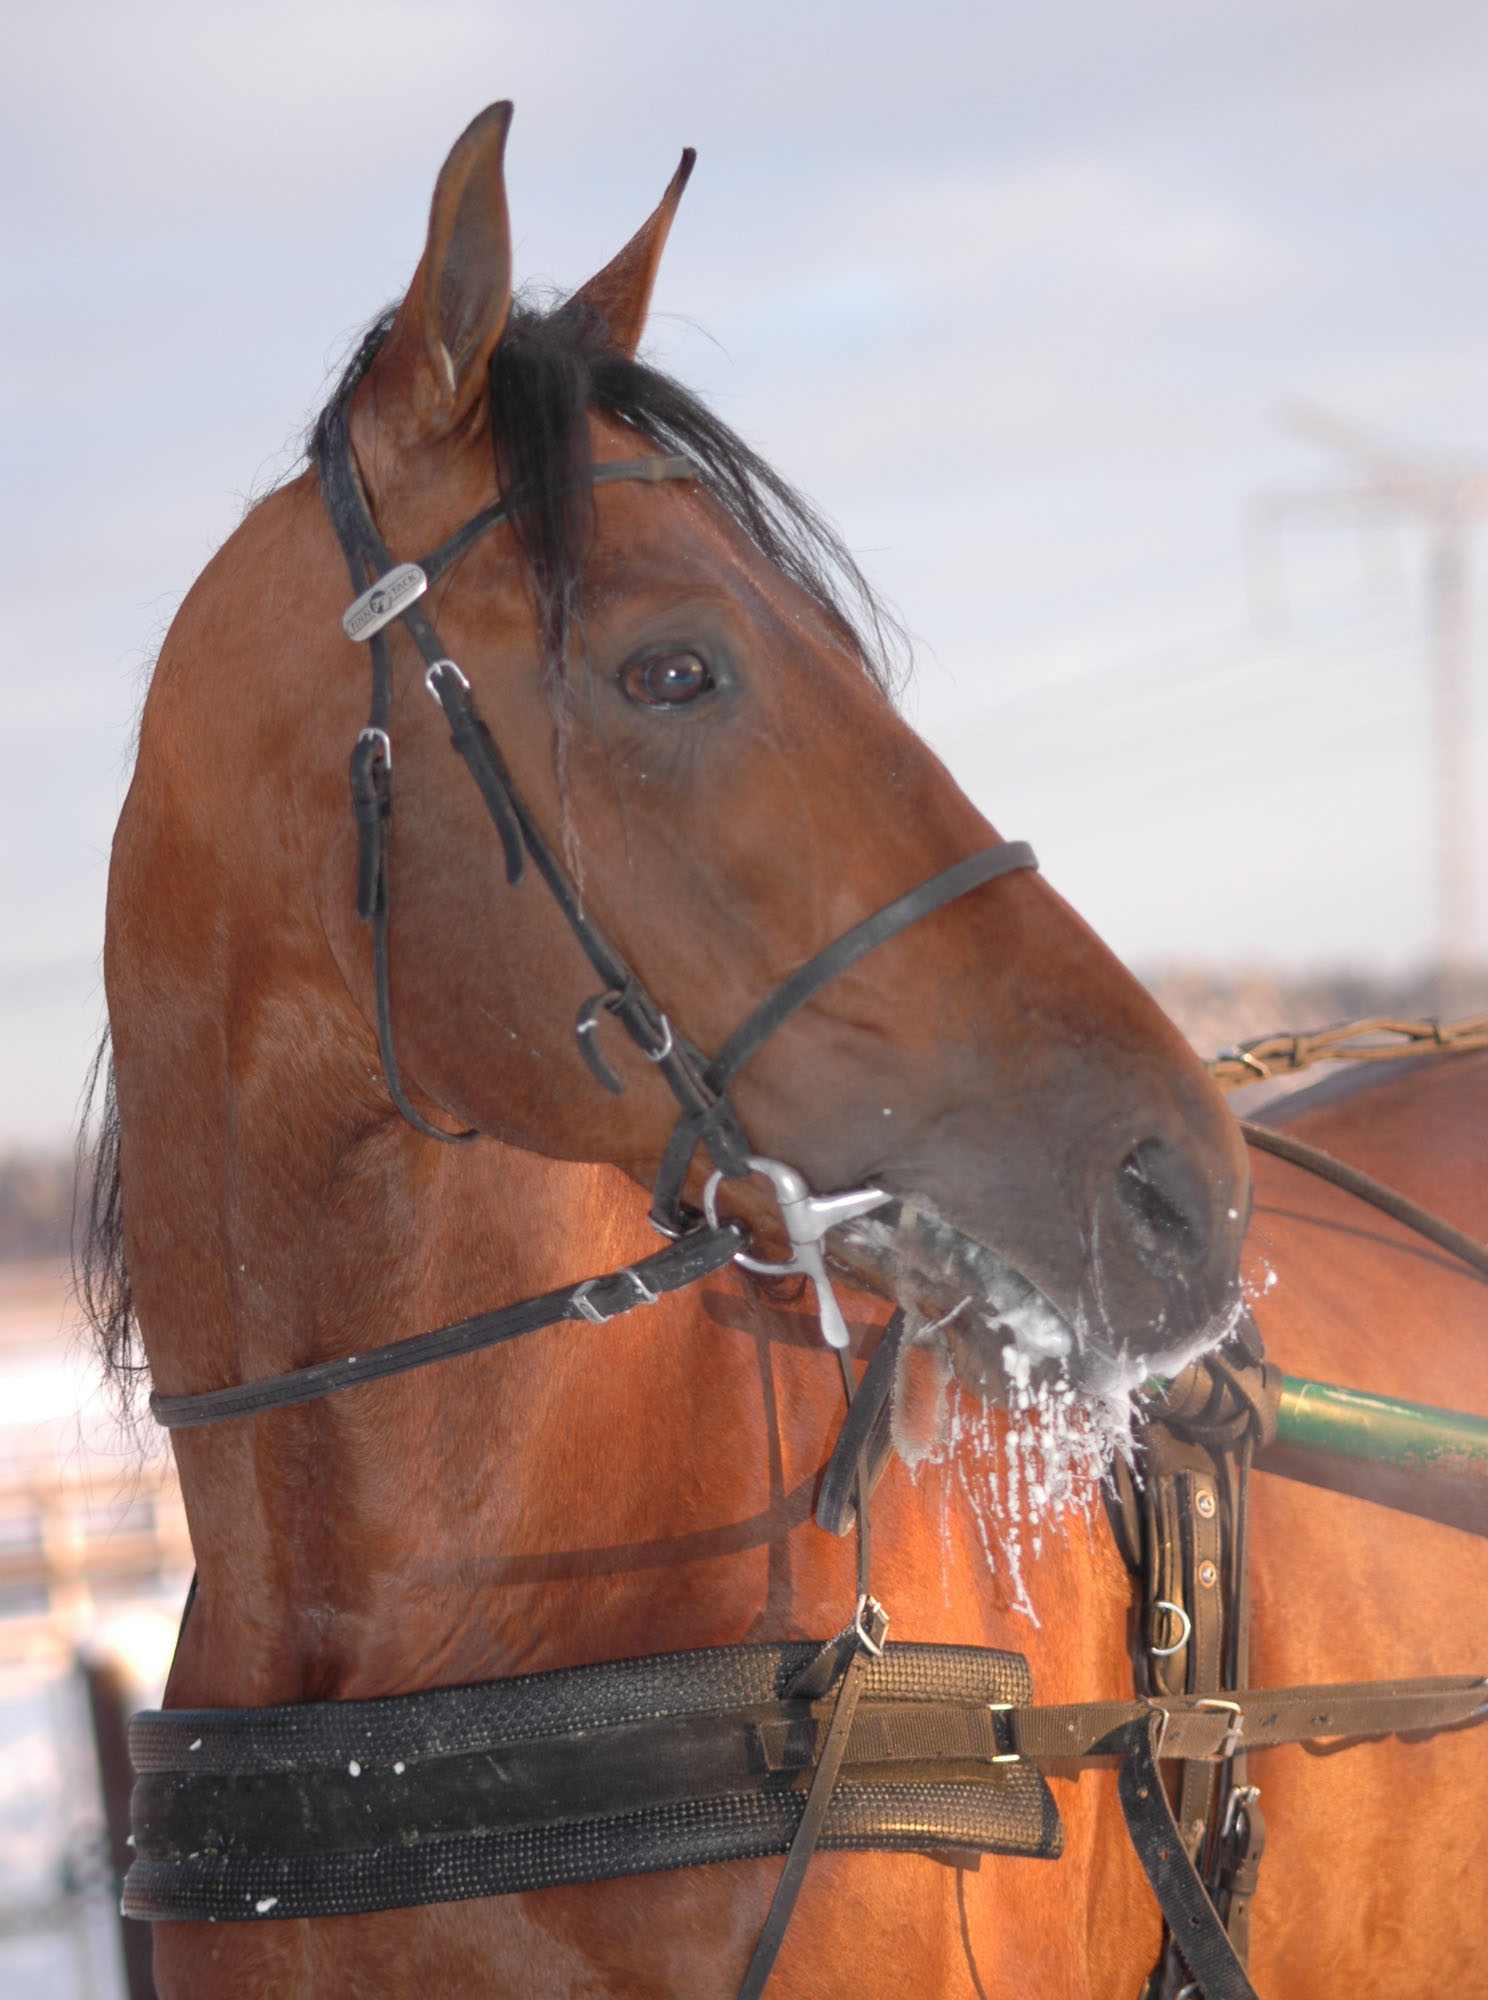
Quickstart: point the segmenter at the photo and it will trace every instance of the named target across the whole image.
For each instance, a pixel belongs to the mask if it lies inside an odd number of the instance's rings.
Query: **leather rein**
[[[426,1137],[460,1145],[479,1136],[435,1126],[408,1099],[393,1044],[388,935],[392,782],[390,626],[402,623],[497,831],[513,888],[532,861],[601,983],[574,1022],[579,1049],[600,1085],[624,1088],[595,1042],[601,1016],[613,1015],[672,1090],[679,1116],[655,1181],[651,1220],[668,1245],[633,1266],[373,1350],[194,1395],[150,1398],[154,1417],[170,1430],[253,1416],[508,1340],[564,1320],[602,1324],[737,1259],[751,1270],[803,1272],[815,1285],[823,1335],[837,1349],[848,1408],[817,1498],[821,1526],[858,1535],[856,1611],[826,1645],[722,1647],[378,1700],[139,1715],[131,1728],[137,1856],[125,1885],[125,1913],[154,1921],[341,1915],[782,1852],[787,1857],[739,1999],[759,2000],[817,1846],[1058,1855],[1060,1824],[1040,1764],[1119,1761],[1121,1806],[1172,1942],[1148,1989],[1152,2000],[1183,1988],[1208,2000],[1256,2000],[1242,1962],[1258,1813],[1243,1781],[1245,1749],[1338,1735],[1462,1727],[1488,1714],[1479,1677],[1245,1692],[1244,1480],[1266,1406],[1258,1345],[1170,1392],[1171,1422],[1214,1448],[1221,1479],[1243,1440],[1239,1479],[1217,1519],[1212,1480],[1156,1465],[1146,1504],[1147,1617],[1178,1614],[1188,1627],[1181,1646],[1148,1646],[1154,1661],[1190,1654],[1187,1682],[1158,1670],[1135,1701],[1036,1707],[1022,1656],[988,1649],[886,1644],[887,1616],[870,1591],[870,1502],[904,1316],[896,1311],[859,1385],[820,1246],[827,1227],[892,1199],[877,1187],[816,1196],[791,1167],[753,1154],[727,1088],[775,1029],[850,965],[921,918],[1006,873],[1038,866],[1026,842],[1001,843],[945,869],[824,947],[759,1004],[710,1060],[676,1028],[592,917],[520,794],[464,677],[419,602],[452,561],[524,504],[520,493],[484,509],[419,563],[396,563],[377,532],[352,454],[344,404],[331,412],[318,458],[322,490],[357,594],[342,627],[371,648],[372,706],[349,767],[358,838],[357,913],[372,929],[378,1046],[393,1104]],[[784,1264],[751,1258],[743,1225],[716,1219],[715,1188],[754,1172],[770,1179],[792,1249]],[[1180,1760],[1180,1814],[1220,1773],[1225,1826],[1179,1827],[1160,1777],[1159,1759]],[[592,483],[702,479],[688,458],[650,456],[593,466]],[[1225,1532],[1229,1628],[1223,1662],[1211,1614],[1199,1610]],[[681,1191],[699,1145],[714,1164],[701,1216],[682,1206]]]

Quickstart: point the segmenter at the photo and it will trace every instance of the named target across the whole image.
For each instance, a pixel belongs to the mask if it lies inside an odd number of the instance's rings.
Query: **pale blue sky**
[[[0,454],[7,579],[0,896],[0,1146],[64,1133],[97,1019],[104,870],[145,663],[189,581],[253,493],[281,472],[351,333],[408,278],[442,154],[483,102],[512,96],[511,197],[521,276],[573,285],[609,255],[651,207],[686,142],[701,152],[659,288],[651,348],[833,512],[920,642],[911,712],[1002,829],[1034,840],[1052,877],[1131,961],[1406,966],[1431,949],[1421,537],[1386,533],[1368,569],[1348,531],[1307,528],[1287,537],[1288,620],[1258,632],[1247,604],[1243,520],[1256,494],[1327,481],[1334,466],[1275,421],[1285,398],[1312,397],[1399,445],[1488,462],[1488,10],[1471,0],[1124,0],[1104,6],[770,4],[724,11],[676,1],[255,6],[53,0],[7,10],[0,143],[5,180]],[[1477,765],[1488,778],[1482,674]],[[1477,846],[1488,879],[1488,798]]]

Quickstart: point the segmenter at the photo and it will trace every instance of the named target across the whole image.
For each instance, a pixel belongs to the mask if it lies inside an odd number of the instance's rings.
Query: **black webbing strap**
[[[721,1104],[728,1085],[786,1019],[853,964],[898,933],[965,894],[1009,872],[1039,867],[1033,848],[1025,841],[1002,842],[951,865],[847,931],[804,963],[743,1021],[703,1070],[702,1082]],[[657,1178],[652,1214],[659,1227],[676,1228],[681,1188],[697,1144],[711,1144],[713,1111],[693,1117],[683,1116],[670,1141]]]
[[[741,1225],[727,1222],[716,1229],[697,1229],[635,1265],[360,1354],[315,1363],[262,1381],[186,1396],[151,1395],[150,1408],[155,1420],[167,1429],[186,1429],[318,1399],[345,1389],[500,1344],[563,1321],[603,1323],[671,1291],[691,1285],[731,1260],[746,1240]]]

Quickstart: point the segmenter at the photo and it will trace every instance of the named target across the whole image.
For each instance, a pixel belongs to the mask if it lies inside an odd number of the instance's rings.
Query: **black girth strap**
[[[267,1709],[142,1711],[130,1725],[135,1859],[124,1888],[125,1914],[148,1920],[285,1920],[419,1905],[783,1853],[794,1841],[831,1727],[832,1702],[796,1690],[824,1649],[809,1640],[642,1657],[488,1683],[371,1700],[307,1702]],[[1232,1734],[1254,1745],[1470,1726],[1488,1716],[1488,1683],[1474,1677],[1243,1692],[1223,1711],[1193,1699],[1035,1707],[1026,1660],[988,1648],[888,1643],[865,1667],[819,1847],[924,1852],[956,1848],[1057,1859],[1062,1847],[1058,1815],[1037,1763],[1122,1759],[1134,1838],[1175,1933],[1210,1942],[1191,1880],[1173,1865],[1183,1843],[1150,1808],[1154,1757],[1222,1758]],[[1214,2000],[1240,1991],[1220,1985],[1202,1989]]]
[[[131,1724],[136,1855],[124,1889],[127,1914],[149,1920],[282,1920],[412,1906],[785,1853],[800,1826],[831,1704],[790,1694],[821,1648],[794,1641],[627,1659],[479,1685],[373,1700],[300,1703],[272,1709],[142,1712]],[[1000,1714],[1031,1699],[1031,1675],[1021,1656],[982,1648],[891,1643],[866,1669],[846,1755],[817,1843],[823,1848],[932,1852],[950,1847],[1055,1858],[1062,1849],[1058,1814],[1038,1770],[1010,1757]]]

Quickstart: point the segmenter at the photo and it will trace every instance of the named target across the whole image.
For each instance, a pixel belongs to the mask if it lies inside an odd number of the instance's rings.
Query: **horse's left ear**
[[[687,148],[657,208],[615,258],[576,292],[571,302],[587,306],[601,315],[608,326],[611,346],[629,358],[634,356],[642,336],[659,265],[680,200],[696,161],[695,149]]]

